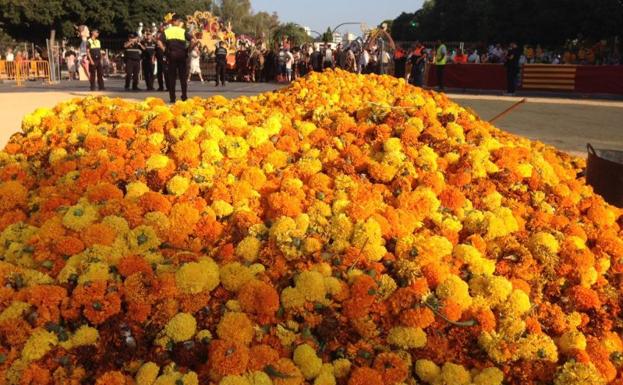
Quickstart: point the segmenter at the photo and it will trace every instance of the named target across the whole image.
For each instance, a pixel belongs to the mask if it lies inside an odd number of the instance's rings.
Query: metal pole
[[[384,40],[381,38],[379,38],[380,45],[379,62],[379,71],[382,76],[385,73],[384,62],[383,63],[384,57]]]

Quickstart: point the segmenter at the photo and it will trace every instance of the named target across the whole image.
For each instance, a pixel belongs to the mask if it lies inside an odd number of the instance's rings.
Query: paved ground
[[[566,151],[584,155],[587,141],[600,148],[623,149],[623,101],[611,100],[590,100],[574,98],[550,98],[538,96],[527,96],[526,102],[495,122],[496,126],[514,133],[545,142]],[[63,100],[91,94],[85,82],[66,83],[51,86],[31,83],[19,88],[11,84],[0,84],[0,145],[4,145],[12,133],[19,130],[21,119],[24,115],[38,107],[52,106]],[[483,119],[491,119],[521,99],[517,97],[505,97],[494,95],[475,95],[450,93],[451,97],[461,104],[470,107]],[[229,97],[254,94],[272,90],[280,86],[272,84],[229,83],[226,87],[216,87],[211,83],[191,82],[188,93],[192,96],[208,97],[219,94]],[[151,95],[167,99],[168,94],[153,92],[124,92],[122,83],[118,80],[109,80],[105,95],[133,99],[141,99]]]

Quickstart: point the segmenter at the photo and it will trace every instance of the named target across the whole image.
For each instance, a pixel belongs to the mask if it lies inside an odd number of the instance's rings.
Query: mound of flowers
[[[0,155],[0,376],[5,384],[188,385],[481,385],[526,384],[584,385],[623,384],[622,299],[623,248],[622,211],[606,204],[578,175],[584,162],[547,146],[502,132],[442,95],[415,88],[398,79],[330,71],[301,79],[281,91],[252,97],[195,99],[169,106],[156,98],[137,103],[105,98],[77,99],[29,114]]]

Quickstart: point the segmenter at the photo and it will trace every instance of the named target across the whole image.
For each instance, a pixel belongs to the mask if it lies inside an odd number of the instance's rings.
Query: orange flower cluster
[[[386,76],[361,76],[339,71],[314,73],[277,92],[252,97],[195,99],[169,106],[156,98],[137,103],[105,98],[77,99],[29,114],[0,155],[0,382],[8,384],[247,385],[481,385],[526,384],[582,385],[623,384],[622,300],[623,296],[623,218],[621,210],[607,205],[578,175],[585,162],[539,143],[504,133],[443,96]]]

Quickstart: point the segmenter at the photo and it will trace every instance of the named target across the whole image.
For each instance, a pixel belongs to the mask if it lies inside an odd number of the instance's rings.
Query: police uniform
[[[132,90],[138,90],[138,86],[140,67],[140,63],[142,55],[143,50],[141,46],[138,42],[134,42],[129,45],[125,47],[124,56],[126,64],[125,88],[127,91],[130,87],[130,80],[132,80]]]
[[[190,35],[186,32],[184,28],[177,26],[172,26],[164,30],[164,37],[163,42],[166,48],[165,52],[168,68],[168,83],[170,99],[172,103],[176,101],[175,87],[176,89],[176,77],[179,77],[182,91],[181,100],[187,100],[187,70],[188,44],[191,39]]]
[[[154,78],[154,64],[155,58],[156,44],[154,40],[145,40],[143,44],[144,48],[142,66],[143,70],[143,74],[147,90],[153,90]]]
[[[225,84],[225,80],[227,61],[227,50],[223,47],[219,46],[215,51],[216,65],[216,86],[220,85],[219,84],[219,79],[223,87]]]
[[[168,92],[168,75],[166,59],[165,53],[163,49],[158,45],[156,45],[156,51],[155,51],[157,66],[157,71],[158,91],[162,91],[166,88]],[[161,40],[165,39],[163,33],[158,33],[158,39]]]
[[[97,39],[89,38],[87,41],[87,47],[91,60],[89,63],[89,73],[90,87],[91,91],[95,91],[95,80],[97,75],[98,90],[103,90],[104,86],[101,57],[101,42]]]

